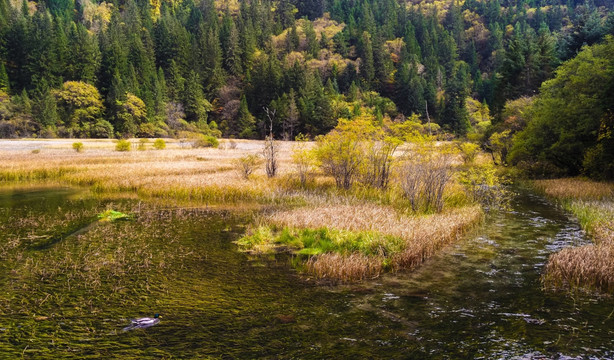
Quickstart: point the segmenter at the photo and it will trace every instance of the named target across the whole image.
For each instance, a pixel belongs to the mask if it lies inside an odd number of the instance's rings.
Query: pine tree
[[[0,61],[0,90],[8,93],[10,90],[10,83],[7,71],[6,70],[4,63]]]
[[[312,57],[317,58],[318,54],[320,48],[317,39],[316,33],[311,22],[306,22],[303,28],[304,33],[306,37],[307,48],[306,50],[308,54]]]
[[[170,64],[168,72],[167,81],[167,94],[169,100],[175,102],[179,102],[182,98],[185,86],[185,78],[182,76],[178,66],[173,59]]]
[[[34,120],[45,127],[50,128],[54,128],[60,122],[57,110],[57,104],[55,98],[52,94],[48,85],[46,83],[41,86],[42,91],[39,91],[33,102],[32,111]]]
[[[360,39],[359,46],[359,54],[361,59],[360,68],[360,73],[361,77],[369,87],[375,76],[375,71],[373,55],[373,49],[371,39],[371,35],[365,31]]]
[[[206,32],[206,40],[204,46],[202,46],[202,50],[201,57],[203,62],[204,89],[207,93],[211,95],[224,84],[224,72],[222,68],[223,57],[218,34],[217,29],[218,28],[212,27]]]
[[[468,93],[467,84],[468,86],[468,71],[466,63],[462,62],[458,62],[454,68],[452,76],[447,82],[445,90],[445,95],[444,110],[440,121],[445,126],[451,130],[459,134],[465,134],[469,127],[469,121],[465,103]]]
[[[184,100],[186,119],[191,122],[203,124],[207,122],[207,110],[205,107],[205,100],[200,80],[197,73],[192,70],[188,77],[185,85]]]
[[[240,137],[243,138],[253,138],[256,133],[255,124],[256,124],[254,116],[250,113],[245,95],[242,95],[239,108],[238,114],[238,118],[237,123],[239,128],[237,129]]]
[[[101,55],[99,48],[93,37],[88,32],[86,28],[81,24],[72,23],[68,38],[68,45],[71,50],[66,62],[67,66],[66,73],[66,80],[72,80],[83,81],[91,84],[95,84],[97,79],[97,73],[100,67]]]
[[[224,56],[224,67],[231,75],[240,76],[242,71],[241,62],[241,51],[239,41],[239,34],[235,24],[232,18],[229,14],[226,14],[223,20],[220,35],[220,40]]]

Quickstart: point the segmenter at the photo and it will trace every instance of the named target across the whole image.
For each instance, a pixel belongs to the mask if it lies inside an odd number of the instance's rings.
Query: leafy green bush
[[[142,138],[139,140],[139,144],[137,148],[139,151],[143,151],[146,150],[146,146],[149,141],[147,138]]]
[[[166,142],[162,139],[156,139],[154,142],[153,147],[157,150],[162,150],[166,148]]]
[[[123,139],[120,139],[116,144],[115,150],[118,151],[124,152],[126,151],[130,151],[131,145],[132,144],[128,141]]]
[[[466,142],[460,142],[462,143],[457,143],[457,146],[460,152],[463,159],[463,162],[467,165],[472,164],[474,161],[480,150],[478,145],[474,143]]]
[[[192,143],[192,147],[195,148],[206,148],[210,147],[217,148],[219,145],[219,141],[215,137],[208,135],[201,135],[196,138]]]
[[[76,142],[72,144],[72,148],[77,152],[79,153],[83,151],[84,146],[83,143],[79,142]]]

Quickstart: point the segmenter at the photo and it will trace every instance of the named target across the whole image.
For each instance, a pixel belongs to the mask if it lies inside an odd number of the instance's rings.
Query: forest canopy
[[[592,177],[605,179],[614,177],[614,38],[608,37],[605,43],[584,48],[577,56],[557,69],[554,79],[546,81],[541,88],[540,93],[532,107],[532,118],[527,127],[517,135],[509,157],[511,162],[533,170],[534,173],[576,175],[583,173]]]

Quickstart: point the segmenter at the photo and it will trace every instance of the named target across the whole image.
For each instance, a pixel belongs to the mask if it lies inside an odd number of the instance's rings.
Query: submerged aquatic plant
[[[99,221],[104,221],[126,220],[128,220],[133,219],[133,215],[126,214],[121,212],[110,209],[98,214]]]

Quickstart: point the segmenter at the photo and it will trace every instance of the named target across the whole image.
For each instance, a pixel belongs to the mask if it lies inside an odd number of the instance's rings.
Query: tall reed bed
[[[560,179],[538,180],[533,182],[535,188],[541,191],[548,196],[560,200],[593,200],[612,199],[614,196],[614,183],[598,182],[580,178],[564,178]]]
[[[565,249],[550,256],[543,277],[544,284],[549,287],[571,290],[595,290],[614,294],[614,184],[573,178],[573,179],[540,180],[534,183],[536,188],[552,198],[561,202],[564,208],[575,215],[583,228],[593,237],[594,244]]]
[[[299,254],[310,255],[304,267],[305,272],[318,278],[336,281],[355,281],[379,276],[385,270],[395,271],[414,268],[433,255],[438,250],[456,239],[480,221],[482,213],[478,206],[460,208],[437,214],[418,216],[411,216],[399,213],[392,207],[364,203],[360,205],[333,205],[301,208],[276,212],[260,220],[261,225],[237,243],[255,251],[274,251],[279,248],[289,248]],[[319,229],[314,232],[307,229]]]

